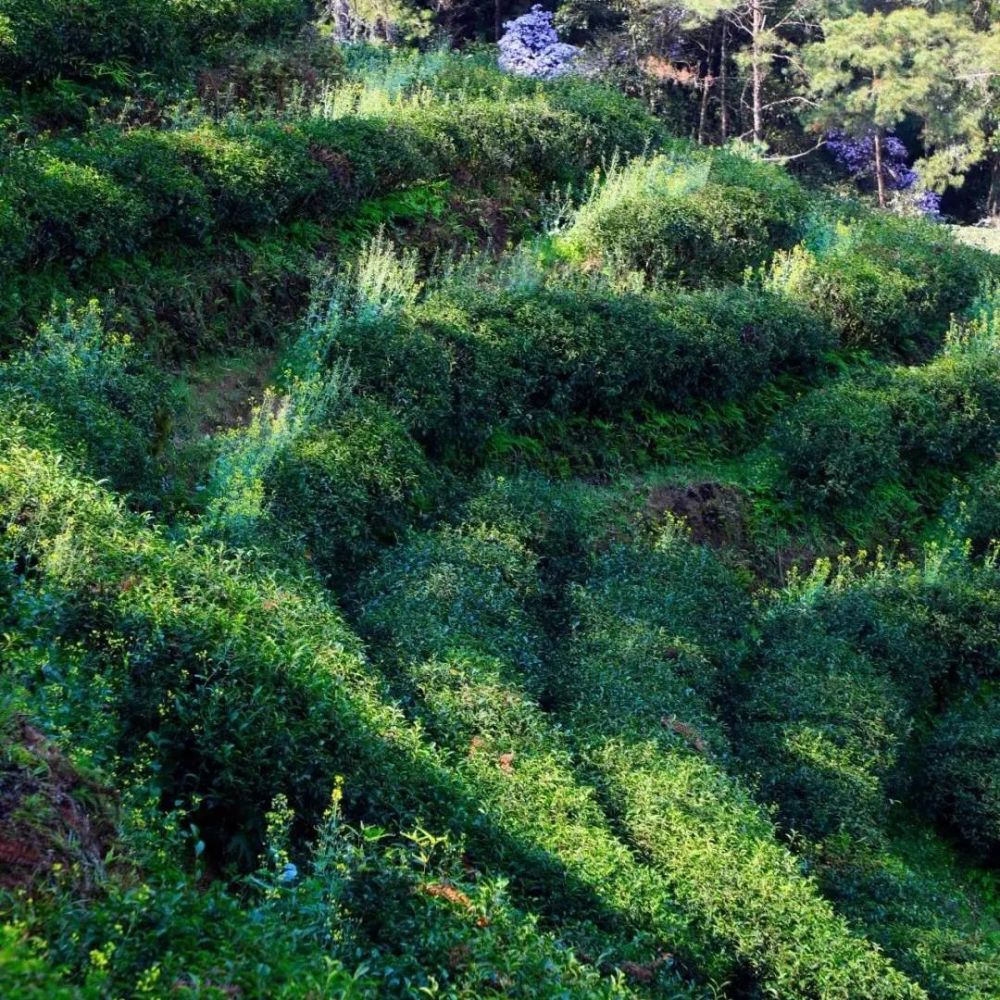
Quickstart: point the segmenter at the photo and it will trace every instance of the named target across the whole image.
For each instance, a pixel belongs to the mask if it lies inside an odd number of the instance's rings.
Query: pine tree
[[[833,127],[858,134],[875,133],[875,177],[880,205],[886,205],[887,178],[883,155],[885,135],[912,114],[923,122],[922,140],[930,155],[919,165],[925,185],[937,189],[960,183],[965,170],[984,154],[983,108],[991,79],[1000,72],[1000,37],[996,30],[976,33],[970,19],[947,12],[931,14],[922,9],[904,8],[888,14],[856,14],[843,19],[823,22],[824,40],[805,47],[803,62],[809,78],[808,91],[816,104],[812,125],[822,129]]]

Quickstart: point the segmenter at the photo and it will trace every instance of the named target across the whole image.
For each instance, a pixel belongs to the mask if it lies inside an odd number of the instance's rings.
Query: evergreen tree
[[[960,183],[965,170],[984,154],[986,139],[983,126],[983,109],[991,78],[1000,71],[1000,38],[996,31],[977,32],[968,18],[948,12],[930,14],[924,9],[906,8],[887,13],[863,14],[823,22],[824,40],[807,46],[803,54],[810,97],[816,102],[811,123],[820,129],[836,128],[861,135],[873,129],[875,140],[875,177],[880,205],[886,205],[887,177],[884,150],[885,134],[913,115],[922,123],[922,139],[929,154],[919,167],[926,186],[938,189]]]

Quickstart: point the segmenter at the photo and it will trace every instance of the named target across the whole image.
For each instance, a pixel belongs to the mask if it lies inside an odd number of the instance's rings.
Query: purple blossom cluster
[[[856,179],[871,176],[875,168],[875,135],[872,130],[858,137],[839,131],[829,132],[826,138],[827,147],[839,165]],[[915,184],[918,178],[917,174],[908,164],[908,152],[902,141],[890,132],[883,137],[882,158],[887,186],[895,190],[907,190]]]
[[[921,213],[931,218],[937,219],[941,219],[941,194],[928,189],[923,189],[914,194],[912,203]]]
[[[882,138],[882,161],[886,185],[890,190],[912,193],[912,204],[920,211],[927,215],[937,217],[940,211],[940,195],[932,191],[919,188],[919,173],[908,164],[909,154],[904,144],[895,134],[889,133]],[[826,135],[826,145],[838,164],[856,180],[873,176],[875,169],[875,134],[873,130],[856,137],[840,131],[832,131]]]
[[[569,72],[580,51],[578,47],[560,42],[553,24],[553,14],[536,3],[529,12],[505,24],[505,33],[497,43],[500,50],[499,63],[501,69],[512,74],[540,79],[553,79]]]

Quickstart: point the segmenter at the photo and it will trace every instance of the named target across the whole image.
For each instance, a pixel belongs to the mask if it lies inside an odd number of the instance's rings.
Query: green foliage
[[[371,696],[354,640],[338,617],[315,592],[297,590],[292,581],[256,576],[233,558],[219,560],[211,551],[173,543],[128,514],[101,489],[78,480],[39,453],[8,438],[1,470],[4,559],[33,566],[25,629],[50,629],[87,651],[82,671],[103,681],[102,708],[93,703],[85,715],[111,714],[116,722],[118,751],[134,759],[144,744],[153,752],[165,798],[200,799],[200,821],[213,830],[217,847],[244,859],[256,847],[264,805],[282,790],[305,816],[322,810],[334,758],[356,740],[369,740],[348,703]],[[302,644],[310,634],[316,646],[304,657]]]
[[[364,559],[394,540],[428,507],[435,488],[434,478],[420,449],[395,418],[376,403],[363,402],[350,409],[329,426],[314,429],[295,439],[277,456],[264,481],[265,495],[270,498],[269,514],[279,535],[288,532],[301,537],[317,568],[327,576],[342,579]]]
[[[578,638],[564,660],[574,704],[568,717],[589,764],[598,772],[605,799],[636,846],[670,876],[679,900],[695,919],[703,923],[777,995],[921,996],[922,992],[860,943],[820,897],[791,854],[775,841],[773,827],[742,787],[717,762],[727,758],[726,738],[712,719],[709,700],[719,680],[713,674],[739,657],[740,640],[746,624],[740,596],[720,564],[670,529],[657,543],[652,558],[642,559],[625,549],[602,565],[581,595]]]
[[[2,0],[0,15],[7,27],[8,42],[0,51],[0,77],[27,85],[63,76],[90,79],[116,74],[127,79],[138,66],[153,66],[168,70],[176,69],[178,61],[221,42],[231,43],[238,34],[250,36],[272,35],[292,30],[304,24],[307,6],[299,0],[250,0],[240,3],[229,0],[172,0],[168,4],[154,0],[87,0],[81,3],[64,0]]]
[[[0,926],[0,978],[5,984],[5,988],[26,1000],[42,1000],[50,997],[54,1000],[72,1000],[77,994],[65,982],[59,970],[46,960],[44,941],[32,935],[25,924],[5,923]]]
[[[987,549],[994,541],[1000,541],[1000,466],[991,465],[972,480],[971,488],[958,519],[960,532],[972,541],[977,551],[981,552]]]
[[[925,748],[923,760],[926,778],[923,801],[933,814],[971,850],[986,859],[995,858],[1000,847],[1000,707],[994,685],[986,684],[951,708],[938,719]]]
[[[816,506],[861,507],[878,488],[901,482],[916,487],[931,469],[960,469],[992,457],[997,445],[997,421],[1000,416],[1000,396],[997,392],[998,355],[995,349],[995,331],[983,325],[992,308],[989,299],[969,321],[953,324],[944,351],[925,365],[908,367],[873,367],[861,375],[812,392],[780,419],[771,440],[792,483],[792,490]]]
[[[18,4],[0,2],[0,74],[7,73],[0,221],[4,361],[0,365],[0,857],[3,861],[0,993],[64,996],[615,996],[991,1000],[996,989],[994,729],[1000,661],[1000,575],[988,545],[1000,405],[995,294],[979,289],[996,267],[927,222],[893,220],[810,192],[773,162],[669,139],[644,105],[582,76],[546,83],[501,75],[488,52],[335,47],[315,32],[282,44],[305,6],[285,0]],[[916,561],[818,556],[890,532]],[[936,547],[896,530],[925,524],[952,493]],[[243,361],[240,373],[205,354],[217,344]],[[708,118],[727,85],[702,79]]]
[[[111,878],[83,913],[60,892],[23,907],[24,915],[45,928],[46,940],[31,939],[22,925],[4,928],[5,983],[17,983],[24,995],[95,996],[112,992],[148,996],[183,989],[214,997],[236,989],[248,994],[291,998],[306,990],[343,997],[412,996],[424,989],[471,1000],[501,981],[517,996],[627,997],[633,995],[619,976],[605,977],[576,958],[558,939],[512,903],[506,882],[464,870],[458,846],[419,827],[394,836],[380,827],[348,828],[339,812],[340,788],[295,879],[286,882],[288,810],[280,796],[271,811],[271,840],[254,873],[231,887],[216,879],[199,887],[195,882],[204,873],[196,828],[182,812],[161,813],[145,788],[129,789],[123,830],[130,846],[129,862],[144,876],[139,886]],[[194,871],[183,862],[194,857]],[[51,964],[40,961],[47,949]]]
[[[622,276],[639,270],[656,281],[680,280],[697,286],[712,281],[739,279],[746,269],[766,262],[775,248],[791,244],[797,236],[806,201],[804,193],[788,181],[768,186],[766,168],[735,156],[707,158],[690,150],[678,150],[674,157],[658,156],[623,167],[613,167],[559,238],[560,251],[589,268],[599,268]]]
[[[803,247],[777,254],[765,285],[811,307],[830,322],[844,343],[900,353],[938,342],[953,316],[972,304],[983,280],[994,265],[988,257],[955,243],[947,229],[924,221],[872,215],[851,223],[838,223],[830,238],[807,249]]]
[[[807,605],[776,608],[769,616],[747,678],[748,693],[735,709],[740,721],[734,728],[747,768],[760,775],[761,795],[780,806],[780,820],[785,827],[818,839],[846,833],[857,839],[878,837],[888,817],[891,779],[908,728],[907,703],[877,663],[842,638],[833,636],[814,624],[815,612]]]
[[[105,320],[96,301],[81,310],[68,307],[41,326],[33,344],[11,359],[0,372],[0,398],[5,420],[14,421],[68,452],[76,452],[95,475],[110,478],[118,489],[126,492],[147,487],[156,452],[162,448],[167,416],[162,395],[162,382],[136,350],[128,337],[105,330]]]
[[[196,321],[177,326],[203,326],[233,296],[238,311],[248,297],[266,294],[268,269],[254,258],[236,282],[227,274],[216,288],[211,280],[213,268],[229,269],[245,246],[233,236],[263,243],[279,224],[293,229],[308,220],[324,228],[324,239],[342,242],[359,228],[372,230],[371,199],[381,199],[380,223],[413,220],[415,195],[457,177],[474,179],[474,187],[503,210],[520,212],[527,196],[558,185],[581,184],[590,170],[614,153],[617,143],[639,152],[650,134],[650,119],[633,104],[618,97],[606,99],[610,130],[606,132],[599,107],[571,101],[563,108],[558,91],[537,87],[507,102],[487,96],[501,76],[495,68],[485,71],[480,91],[453,101],[445,94],[425,90],[403,95],[346,82],[305,102],[233,110],[213,118],[208,107],[179,108],[167,127],[98,124],[72,135],[34,136],[0,150],[5,168],[0,195],[0,269],[5,285],[0,304],[8,325],[39,319],[54,298],[89,297],[115,286],[122,299],[134,297],[137,332],[147,333],[175,297],[150,283],[151,274],[169,286],[194,284],[194,302],[179,298]],[[292,284],[299,279],[301,259],[294,259],[278,277]],[[179,243],[206,259],[179,260]],[[247,326],[240,315],[228,318],[231,326]],[[431,207],[439,217],[446,205],[439,199]]]
[[[22,213],[23,226],[30,234],[22,243],[23,263],[34,264],[62,257],[72,266],[78,266],[86,259],[108,251],[125,256],[139,245],[145,215],[144,208],[124,187],[92,167],[60,159],[47,150],[29,152],[25,150],[12,154],[6,172],[6,182],[14,211]]]
[[[539,634],[522,606],[539,592],[532,554],[513,537],[484,525],[461,530],[453,529],[414,538],[401,553],[366,582],[366,590],[373,596],[365,602],[364,620],[366,631],[391,639],[395,654],[415,659],[467,649],[481,649],[527,667],[537,664]]]
[[[773,435],[774,445],[795,487],[808,501],[819,505],[855,504],[864,500],[877,485],[897,478],[901,471],[898,433],[889,404],[877,390],[857,386],[849,382],[810,393],[783,419]]]
[[[647,405],[683,409],[702,399],[737,399],[747,396],[781,371],[803,373],[813,370],[830,339],[822,324],[795,306],[768,295],[740,289],[685,293],[663,298],[568,285],[479,287],[470,280],[447,284],[393,318],[345,317],[331,341],[331,358],[349,362],[361,392],[378,396],[397,409],[412,430],[439,450],[451,446],[472,452],[498,432],[529,432],[542,417],[620,418]]]

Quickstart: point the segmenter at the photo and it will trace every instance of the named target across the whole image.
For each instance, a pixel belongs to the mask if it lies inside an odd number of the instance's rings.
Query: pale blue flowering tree
[[[504,71],[517,75],[543,79],[554,79],[569,72],[581,51],[578,47],[560,42],[553,24],[553,14],[536,3],[529,12],[505,24],[505,33],[499,41],[499,65]]]

